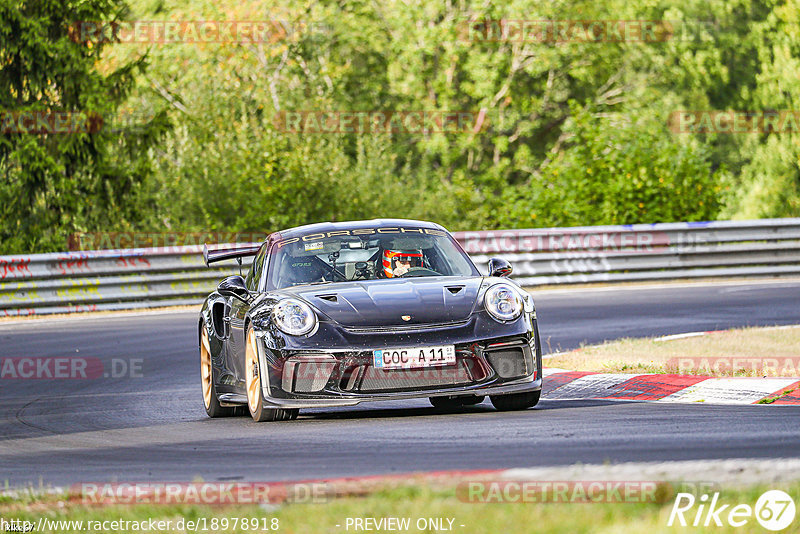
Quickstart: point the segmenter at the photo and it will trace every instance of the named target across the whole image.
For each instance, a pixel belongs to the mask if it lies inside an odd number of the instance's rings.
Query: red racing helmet
[[[388,278],[396,277],[395,272],[399,269],[401,270],[406,269],[402,273],[396,274],[399,276],[411,268],[418,267],[424,267],[423,260],[423,255],[421,250],[394,250],[384,249],[382,257],[382,262],[385,276]]]

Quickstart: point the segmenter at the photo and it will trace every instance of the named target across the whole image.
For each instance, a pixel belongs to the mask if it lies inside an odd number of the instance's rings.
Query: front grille
[[[370,366],[366,366],[359,391],[366,392],[417,389],[453,386],[467,384],[473,381],[465,366],[460,360],[456,365],[419,369],[397,370],[384,370]]]
[[[513,378],[529,375],[529,368],[528,363],[522,348],[506,348],[508,349],[489,351],[486,353],[486,357],[490,364],[498,375],[503,378]]]

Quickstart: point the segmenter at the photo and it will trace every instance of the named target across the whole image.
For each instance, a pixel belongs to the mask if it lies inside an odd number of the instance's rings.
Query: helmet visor
[[[423,267],[423,258],[421,253],[410,253],[402,252],[392,257],[392,269],[394,269],[401,265],[401,264],[409,268]]]

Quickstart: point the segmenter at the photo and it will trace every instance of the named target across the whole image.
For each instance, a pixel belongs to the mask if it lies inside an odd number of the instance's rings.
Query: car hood
[[[467,320],[475,307],[483,277],[421,277],[404,279],[345,282],[313,286],[300,286],[284,289],[281,293],[295,295],[307,301],[329,318],[344,326],[384,326],[454,322]],[[411,316],[407,321],[402,316]]]

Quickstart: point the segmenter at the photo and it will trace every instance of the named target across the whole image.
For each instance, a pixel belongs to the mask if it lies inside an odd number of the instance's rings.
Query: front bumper
[[[542,379],[531,376],[521,380],[491,387],[485,386],[477,386],[465,387],[443,390],[434,390],[411,392],[394,392],[378,393],[357,397],[301,398],[273,398],[265,395],[265,404],[273,407],[306,409],[313,408],[355,406],[363,402],[413,399],[443,396],[473,396],[498,395],[536,391],[542,388]]]
[[[456,365],[421,369],[388,371],[372,367],[372,350],[388,347],[443,344],[448,342],[433,343],[433,339],[401,344],[403,338],[374,345],[361,343],[346,349],[329,350],[316,348],[287,348],[276,343],[269,333],[258,333],[262,391],[266,405],[284,408],[298,408],[352,406],[363,402],[423,398],[439,396],[471,396],[498,395],[541,390],[541,354],[537,342],[535,319],[523,320],[505,336],[466,340],[462,337],[455,340]]]

